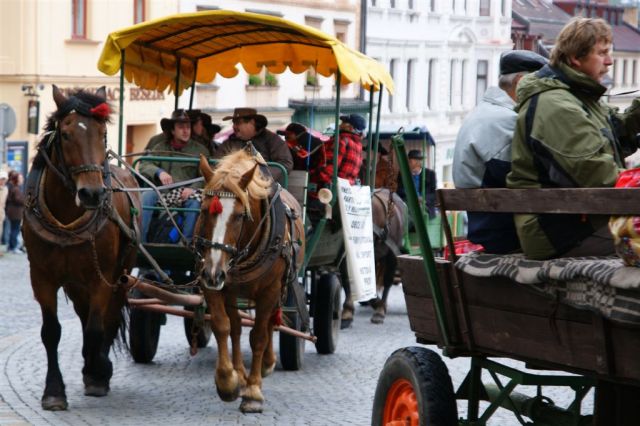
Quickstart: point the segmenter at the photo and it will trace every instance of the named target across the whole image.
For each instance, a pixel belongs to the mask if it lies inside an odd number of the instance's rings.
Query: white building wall
[[[510,37],[511,15],[511,1],[491,0],[491,16],[479,16],[479,0],[433,0],[435,10],[431,10],[431,0],[395,0],[395,8],[390,0],[368,0],[366,53],[388,66],[395,59],[394,79],[396,87],[391,111],[386,100],[382,102],[382,128],[393,129],[403,126],[407,129],[426,125],[436,141],[436,171],[440,187],[451,180],[450,167],[452,162],[455,137],[462,121],[466,115],[476,104],[476,88],[477,66],[479,59],[488,61],[488,86],[497,84],[500,53],[513,48]],[[407,110],[405,101],[407,89],[406,70],[408,60],[415,60],[415,71],[411,82],[412,108]],[[432,59],[436,61],[429,89],[429,64]],[[430,107],[428,101],[430,89],[432,101]]]

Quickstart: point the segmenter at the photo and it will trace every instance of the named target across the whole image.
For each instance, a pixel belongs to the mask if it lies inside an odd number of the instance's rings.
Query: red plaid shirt
[[[346,179],[353,185],[358,177],[362,161],[362,147],[361,136],[350,132],[341,132],[340,135],[338,153],[338,177]],[[318,164],[311,168],[309,180],[317,185],[317,189],[324,187],[328,187],[331,183],[333,175],[334,142],[334,138],[332,138],[323,145],[325,162],[322,164]],[[316,198],[318,193],[310,191],[309,195]]]

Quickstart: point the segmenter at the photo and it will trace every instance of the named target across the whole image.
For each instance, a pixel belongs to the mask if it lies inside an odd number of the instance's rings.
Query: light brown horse
[[[304,259],[304,232],[299,206],[293,196],[275,184],[262,160],[249,143],[248,148],[227,155],[213,171],[205,158],[201,156],[200,169],[206,181],[200,216],[197,223],[195,241],[203,261],[199,277],[211,317],[211,326],[217,340],[218,356],[215,377],[217,392],[223,401],[232,401],[242,395],[241,412],[262,412],[264,398],[261,390],[262,378],[273,371],[276,361],[272,341],[273,329],[281,317],[280,307],[288,285],[297,285],[297,269]],[[238,297],[249,299],[255,306],[255,324],[250,333],[252,356],[250,374],[246,373],[240,349],[241,322],[237,306]],[[228,337],[231,336],[232,356],[229,358]]]
[[[61,335],[61,328],[57,315],[57,294],[60,286],[71,300],[82,324],[84,366],[82,370],[86,396],[103,396],[107,394],[112,373],[112,364],[108,357],[111,346],[119,331],[123,331],[122,312],[126,299],[124,290],[115,285],[117,278],[133,265],[136,252],[134,244],[135,234],[130,227],[136,219],[132,214],[132,207],[140,208],[138,200],[123,193],[112,193],[112,188],[138,186],[130,173],[106,163],[106,124],[110,116],[104,86],[94,94],[79,91],[67,97],[54,85],[53,96],[58,109],[48,118],[45,135],[40,143],[27,183],[23,235],[30,263],[31,285],[42,312],[41,337],[47,353],[48,366],[42,404],[44,410],[64,410],[68,406],[63,379],[58,363],[57,349]]]

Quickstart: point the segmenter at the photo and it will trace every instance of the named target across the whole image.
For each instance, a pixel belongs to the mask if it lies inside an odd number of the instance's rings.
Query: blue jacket
[[[506,177],[511,169],[511,144],[518,114],[514,110],[515,103],[504,91],[497,87],[489,87],[484,95],[481,102],[465,119],[458,133],[455,146],[453,166],[453,178],[456,188],[506,188]],[[518,250],[520,246],[512,214],[497,213],[468,212],[468,239],[474,243],[482,244],[488,253],[508,253]]]

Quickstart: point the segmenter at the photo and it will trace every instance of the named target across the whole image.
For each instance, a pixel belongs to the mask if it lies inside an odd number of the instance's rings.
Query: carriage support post
[[[411,214],[415,219],[415,226],[419,237],[419,241],[423,256],[423,261],[427,275],[429,286],[432,292],[435,310],[438,323],[443,340],[445,349],[451,346],[450,343],[449,329],[444,310],[444,301],[440,286],[437,284],[438,279],[435,262],[431,245],[427,232],[423,215],[415,191],[407,191],[407,203]],[[401,174],[402,181],[404,188],[410,188],[414,185],[411,179],[409,166],[405,148],[405,142],[401,135],[395,135],[392,139],[392,144],[395,149]]]

